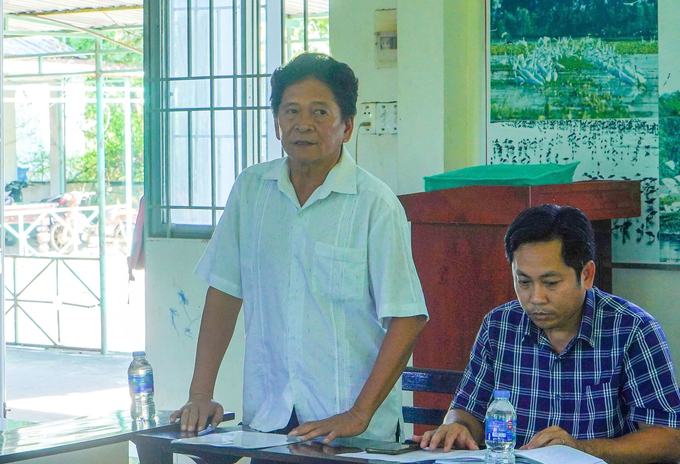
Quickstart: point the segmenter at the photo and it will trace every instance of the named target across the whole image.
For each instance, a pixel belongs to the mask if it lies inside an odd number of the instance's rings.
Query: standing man
[[[633,463],[680,462],[680,394],[665,336],[656,320],[636,305],[593,287],[595,271],[593,229],[587,217],[577,208],[543,205],[522,211],[510,225],[505,236],[506,255],[511,265],[517,299],[492,310],[483,321],[461,382],[442,426],[420,438],[422,447],[476,449],[484,440],[484,416],[495,389],[508,390],[517,412],[516,437],[521,450],[554,445],[566,445],[599,457],[609,463]]]
[[[247,168],[237,179],[215,233],[195,272],[209,284],[202,319],[193,378],[188,403],[171,417],[181,417],[181,430],[202,430],[209,418],[215,426],[221,419],[224,409],[212,399],[219,366],[232,336],[240,307],[244,310],[246,334],[243,415],[243,424],[262,431],[277,431],[308,439],[324,435],[327,443],[338,437],[361,435],[367,438],[395,441],[401,416],[401,393],[396,384],[428,316],[412,257],[409,230],[402,204],[385,184],[357,166],[343,145],[352,134],[359,83],[349,67],[325,55],[305,53],[273,72],[271,101],[277,137],[281,142],[287,157]]]

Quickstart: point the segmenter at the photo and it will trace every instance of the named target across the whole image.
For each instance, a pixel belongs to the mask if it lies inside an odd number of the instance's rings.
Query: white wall
[[[658,320],[666,335],[673,360],[676,367],[676,378],[680,368],[680,327],[679,307],[680,297],[680,286],[678,282],[679,276],[677,271],[640,269],[617,269],[613,270],[613,292],[643,308]]]
[[[207,244],[207,240],[147,239],[146,244],[146,345],[147,357],[154,370],[155,384],[155,402],[157,409],[177,409],[186,402],[192,375],[201,314],[207,286],[193,275],[193,270]],[[215,398],[225,409],[236,413],[236,421],[240,421],[242,409],[243,359],[245,341],[242,317],[240,315],[233,339],[222,364],[215,391]],[[182,305],[179,292],[183,292],[189,304]],[[172,324],[171,308],[177,311],[174,328]],[[185,333],[188,328],[191,333]]]
[[[343,0],[330,0],[330,11],[331,35],[330,42],[331,54],[340,61],[346,63],[352,68],[359,80],[359,91],[358,102],[389,102],[398,100],[398,69],[396,65],[381,67],[376,66],[375,35],[376,11],[396,8],[398,0],[375,0],[371,1]],[[365,120],[359,113],[355,120],[355,131],[347,146],[348,150],[354,155],[359,165],[368,170],[380,178],[395,191],[400,191],[400,176],[398,166],[398,135],[380,135],[360,133],[359,124]]]
[[[418,0],[384,0],[367,2],[363,0],[331,0],[331,52],[336,59],[348,63],[359,77],[359,102],[382,101],[398,101],[398,133],[394,135],[374,135],[362,133],[358,138],[359,164],[383,180],[398,194],[423,191],[423,177],[484,162],[485,124],[484,120],[485,86],[484,73],[485,29],[484,2],[477,0]],[[384,67],[375,62],[375,18],[378,10],[394,8],[397,12],[398,56],[396,66]],[[357,134],[348,145],[354,153]],[[364,120],[359,113],[355,128]]]

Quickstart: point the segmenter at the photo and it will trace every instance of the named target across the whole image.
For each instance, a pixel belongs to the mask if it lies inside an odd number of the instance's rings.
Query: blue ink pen
[[[197,432],[197,436],[203,436],[212,433],[216,430],[216,427],[214,425],[210,424],[204,430]]]

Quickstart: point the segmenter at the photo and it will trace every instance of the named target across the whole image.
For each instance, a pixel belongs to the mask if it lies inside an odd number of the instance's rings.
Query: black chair
[[[449,370],[407,367],[402,374],[402,390],[407,391],[449,394],[452,398],[462,377],[463,372]],[[403,406],[403,416],[406,423],[437,426],[441,425],[447,410],[409,406]]]

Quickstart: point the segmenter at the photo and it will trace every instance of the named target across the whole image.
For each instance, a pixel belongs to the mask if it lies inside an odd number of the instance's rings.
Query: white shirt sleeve
[[[428,315],[421,286],[413,260],[411,246],[410,229],[403,209],[398,202],[397,205],[384,204],[384,210],[371,227],[368,242],[368,257],[369,279],[378,317],[385,323],[384,318],[395,317],[409,317],[421,315]]]
[[[240,246],[240,183],[238,178],[228,198],[226,206],[214,233],[203,255],[195,269],[194,274],[204,280],[208,285],[237,298],[243,298],[241,279]]]

